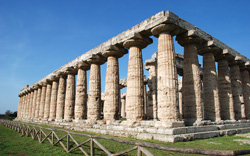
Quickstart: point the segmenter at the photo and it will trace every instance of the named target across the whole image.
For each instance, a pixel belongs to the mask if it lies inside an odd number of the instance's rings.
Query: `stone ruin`
[[[133,136],[138,139],[150,139],[173,142],[213,137],[250,131],[250,102],[249,98],[250,86],[249,72],[250,66],[250,60],[241,54],[215,38],[169,11],[163,11],[114,37],[82,55],[30,86],[24,86],[19,95],[18,115],[16,120],[37,123],[43,123],[78,130],[125,137]],[[151,37],[158,37],[158,52],[153,54],[152,58],[143,63],[142,56],[142,50],[152,43]],[[118,59],[128,53],[129,57],[127,78],[120,80],[119,75]],[[101,93],[101,80],[100,67],[107,62],[105,93]],[[173,36],[179,44],[184,47],[184,56],[174,52]],[[198,55],[203,56],[203,68],[199,65]],[[143,64],[145,69],[149,71],[149,78],[144,77]],[[126,87],[126,93],[121,94],[120,89]],[[90,69],[90,76],[88,82],[86,73]],[[77,81],[74,79],[77,74]],[[90,84],[87,90],[87,83]]]

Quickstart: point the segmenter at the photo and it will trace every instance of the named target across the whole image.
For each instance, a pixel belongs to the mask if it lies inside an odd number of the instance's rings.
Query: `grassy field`
[[[42,155],[83,155],[79,149],[75,150],[71,153],[66,153],[60,145],[53,146],[47,141],[41,144],[38,140],[34,140],[30,137],[20,137],[22,134],[15,131],[0,125],[0,155],[17,155],[22,156],[29,155],[33,155],[37,156]],[[204,149],[229,150],[237,150],[250,149],[250,145],[245,144],[238,142],[232,141],[235,139],[241,139],[243,137],[231,136],[229,137],[220,137],[208,139],[198,140],[188,142],[168,143],[164,143],[155,141],[151,141],[143,140],[148,142],[166,145],[180,147],[184,147]],[[118,143],[110,140],[97,139],[100,143],[106,147],[107,149],[113,153],[128,149],[134,147],[134,145],[130,145]],[[146,148],[156,156],[171,155],[190,155],[192,154],[187,154],[172,152],[170,152]],[[88,139],[88,137],[72,135],[78,141],[76,142],[80,143]],[[101,156],[106,154],[102,151],[95,145],[95,155]],[[59,137],[65,136],[66,132],[65,132],[56,131]],[[89,153],[89,143],[82,147]],[[128,156],[132,156],[136,155],[136,151],[125,154]],[[70,142],[72,148],[74,147],[72,139]],[[136,140],[131,138],[125,138],[128,140]],[[48,130],[44,130],[47,135],[49,132]],[[66,139],[63,140],[64,144],[66,144]]]

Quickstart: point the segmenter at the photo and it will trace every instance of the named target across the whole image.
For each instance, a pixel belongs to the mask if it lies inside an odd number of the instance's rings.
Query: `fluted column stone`
[[[77,81],[76,91],[75,104],[75,119],[78,120],[86,119],[87,117],[87,70],[89,70],[89,64],[86,63],[86,62],[82,62],[78,64],[78,71],[77,76],[78,74]]]
[[[121,116],[122,118],[126,118],[126,95],[124,92],[121,96],[121,101],[122,99],[121,106]]]
[[[68,68],[66,72],[67,74],[66,92],[65,99],[65,103],[64,120],[67,121],[72,121],[72,120],[74,117],[74,113],[75,97],[75,80],[76,70],[72,68]]]
[[[30,98],[31,92],[28,90],[26,103],[25,116],[27,119],[29,116],[29,110]]]
[[[33,98],[34,92],[32,88],[30,91],[29,104],[28,117],[29,118],[31,118],[32,112]]]
[[[203,57],[203,88],[204,92],[203,96],[204,106],[204,119],[206,120],[217,121],[221,121],[220,108],[219,97],[218,88],[217,71],[216,73],[215,60],[214,53],[216,53],[220,50],[218,48],[214,47],[208,47],[206,46],[199,49],[199,53],[202,53]]]
[[[243,94],[245,107],[245,111],[246,119],[250,119],[250,98],[249,100],[250,96],[250,88],[249,73],[248,69],[244,68],[246,69],[242,69],[241,72],[242,84]]]
[[[183,86],[182,90],[183,100],[183,113],[184,120],[186,125],[195,125],[200,123],[203,119],[202,109],[201,88],[200,68],[199,65],[197,51],[197,44],[200,44],[201,41],[200,38],[193,36],[187,36],[187,34],[182,34],[184,35],[177,35],[176,39],[180,45],[184,46],[184,57],[183,78]]]
[[[37,93],[37,89],[35,86],[34,91],[33,99],[32,106],[32,112],[31,115],[32,113],[31,117],[34,118],[35,118],[36,105]]]
[[[17,114],[17,118],[21,118],[21,113],[20,115],[21,111],[22,99],[22,95],[21,94],[17,95],[19,96],[19,100]]]
[[[173,40],[173,36],[171,35],[171,31],[175,30],[175,26],[171,24],[160,24],[152,29],[152,32],[155,37],[158,37],[158,50],[157,73],[157,91],[158,113],[158,119],[161,121],[167,121],[171,122],[178,121],[179,119],[178,107],[178,103],[177,72],[175,57],[174,45]]]
[[[47,80],[46,83],[47,84],[46,89],[46,95],[45,102],[44,115],[44,119],[48,119],[49,117],[50,112],[50,108],[51,94],[52,82],[49,80]]]
[[[39,119],[43,119],[44,117],[44,110],[45,106],[46,92],[46,83],[44,82],[40,85],[42,85],[41,96],[40,102],[39,115]]]
[[[57,109],[56,111],[57,101],[58,87],[58,83],[59,77],[55,75],[53,75],[51,81],[52,79],[52,85],[51,94],[50,107],[50,111],[49,118],[52,122],[53,121],[56,119],[56,113]]]
[[[119,67],[118,58],[122,57],[128,51],[125,51],[125,49],[112,46],[114,47],[111,47],[102,53],[103,56],[107,58],[106,80],[105,87],[105,98],[103,111],[104,115],[104,120],[108,121],[109,120],[116,120],[120,117],[118,116],[119,110],[120,93],[119,84]]]
[[[221,59],[219,60],[218,61],[218,80],[219,96],[221,111],[221,119],[224,120],[235,120],[234,105],[233,98],[232,94],[231,81],[229,70],[228,61],[225,59]]]
[[[100,65],[104,63],[105,63],[106,60],[102,56],[98,55],[95,55],[91,58],[86,61],[90,64],[90,69],[89,86],[88,99],[87,118],[89,120],[99,120],[101,116],[101,80]]]
[[[37,93],[36,104],[35,117],[37,120],[39,117],[39,111],[40,107],[41,93],[41,86],[39,85],[37,85],[38,89]]]
[[[62,73],[60,73],[59,76],[59,83],[58,90],[57,99],[56,114],[56,119],[57,121],[61,121],[63,119],[64,115],[64,110],[65,100],[66,84],[66,76]]]
[[[243,112],[242,111],[242,105],[244,105],[244,102],[242,88],[242,83],[241,79],[240,70],[239,66],[236,64],[234,64],[230,66],[230,70],[231,84],[233,97],[234,105],[235,116],[236,120],[239,120],[244,119],[245,116]]]
[[[123,45],[125,48],[129,49],[129,53],[128,72],[127,83],[126,104],[126,116],[127,120],[132,121],[139,121],[143,119],[144,112],[143,111],[144,88],[144,76],[143,71],[142,54],[141,50],[147,46],[148,45],[152,43],[152,39],[147,37],[144,37],[139,34],[137,34],[137,36],[124,42]]]

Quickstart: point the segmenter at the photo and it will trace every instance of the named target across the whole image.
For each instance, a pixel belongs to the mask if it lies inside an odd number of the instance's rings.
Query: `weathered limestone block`
[[[195,46],[201,42],[199,38],[192,36],[187,37],[187,33],[183,35],[177,35],[176,39],[180,45],[184,46],[184,53],[183,82],[183,86],[182,90],[183,98],[183,111],[184,115],[183,115],[186,125],[192,125],[196,123],[194,122],[200,122],[203,118],[202,110],[201,91],[201,86],[200,71],[197,52],[197,47]]]
[[[40,85],[37,85],[38,89],[37,93],[36,104],[35,117],[36,118],[38,119],[39,117],[40,101],[41,97],[41,89]]]
[[[152,32],[154,36],[158,37],[158,50],[157,71],[157,91],[158,113],[158,119],[161,121],[171,121],[169,122],[177,121],[179,120],[178,105],[178,100],[177,75],[177,71],[176,66],[175,55],[173,39],[171,33],[175,28],[175,26],[171,24],[161,24],[152,29]]]
[[[44,117],[44,110],[45,106],[46,92],[46,83],[43,83],[42,86],[41,96],[40,103],[39,115],[39,119],[43,119]]]
[[[51,81],[47,80],[46,84],[47,82],[46,91],[45,105],[44,112],[44,119],[48,119],[49,117],[50,111],[50,107],[51,95],[51,91],[52,85]]]
[[[128,73],[127,84],[126,105],[126,116],[127,120],[134,120],[134,121],[143,119],[144,112],[143,111],[143,107],[144,101],[143,103],[144,95],[144,80],[143,82],[144,76],[143,71],[142,54],[141,49],[145,48],[147,45],[152,43],[152,39],[147,37],[143,37],[138,34],[138,37],[126,41],[122,44],[128,49],[129,49],[129,54]]]
[[[250,86],[249,71],[246,69],[245,69],[241,70],[242,85],[243,93],[245,108],[245,114],[247,119],[250,119],[250,98],[249,100],[250,96]]]
[[[154,53],[151,59],[147,60],[146,59],[145,65],[145,69],[149,71],[148,84],[149,89],[147,93],[147,115],[148,119],[157,119],[157,53],[158,52]]]
[[[87,117],[87,76],[86,74],[90,67],[88,66],[90,65],[84,62],[83,62],[78,64],[78,73],[76,90],[75,107],[75,119],[79,120],[86,119]]]
[[[66,88],[65,103],[64,120],[71,121],[74,117],[74,113],[75,97],[75,78],[76,70],[72,68],[68,68],[66,72],[67,72],[67,81]]]
[[[101,80],[100,69],[100,65],[104,63],[106,61],[102,56],[98,55],[95,55],[90,59],[86,61],[91,64],[90,67],[89,87],[88,98],[87,119],[90,120],[99,120],[101,116]]]
[[[35,118],[36,105],[37,93],[37,88],[34,88],[34,92],[32,105],[31,118]]]
[[[218,60],[218,80],[219,96],[221,111],[221,119],[224,120],[235,120],[234,106],[232,92],[230,75],[229,71],[228,62],[226,59],[222,59]]]
[[[65,99],[66,83],[66,76],[62,73],[60,73],[58,90],[57,99],[56,114],[56,119],[58,120],[62,120],[64,116],[64,111]]]
[[[235,116],[236,120],[239,120],[244,119],[245,115],[242,112],[242,105],[244,105],[244,102],[242,88],[242,83],[241,79],[240,70],[239,66],[236,64],[230,66],[230,70],[231,84],[233,97],[234,105]]]
[[[106,80],[105,87],[105,98],[103,111],[104,115],[104,120],[108,121],[111,120],[116,120],[120,117],[118,116],[119,110],[120,95],[119,80],[119,67],[118,58],[123,56],[123,55],[128,52],[125,49],[114,46],[112,46],[102,53],[103,56],[107,58]]]
[[[57,101],[58,87],[58,83],[59,77],[58,77],[54,75],[52,78],[52,84],[51,97],[50,106],[50,110],[49,119],[54,120],[55,120],[56,116],[56,109]]]
[[[220,107],[218,89],[218,83],[216,69],[215,64],[215,60],[214,53],[215,53],[220,50],[214,47],[203,47],[199,49],[199,52],[203,54],[203,88],[204,92],[203,96],[204,102],[204,119],[207,120],[215,121],[219,121],[221,120],[220,111]]]

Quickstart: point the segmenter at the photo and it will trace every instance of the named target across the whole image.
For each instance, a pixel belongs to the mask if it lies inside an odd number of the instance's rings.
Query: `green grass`
[[[66,153],[60,145],[52,146],[48,140],[41,144],[38,140],[34,140],[30,137],[20,137],[22,134],[8,128],[4,127],[0,124],[0,155],[21,155],[19,156],[26,155],[83,155],[79,149],[72,151],[72,153]],[[232,141],[235,139],[241,139],[243,137],[233,136],[223,137],[219,137],[208,139],[198,140],[186,142],[169,143],[165,143],[157,141],[147,140],[142,141],[148,142],[165,145],[179,147],[183,147],[204,149],[225,150],[239,150],[250,149],[249,145],[238,142]],[[112,153],[119,152],[133,147],[136,145],[130,145],[114,142],[116,141],[101,139],[95,139],[99,142]],[[190,154],[179,153],[173,152],[163,151],[154,149],[146,148],[156,156],[167,155],[192,155]],[[80,143],[88,139],[88,137],[75,135],[72,135],[78,143]],[[98,156],[106,155],[96,144],[95,146],[95,155],[100,155]],[[89,148],[89,143],[88,143],[81,147],[88,153],[90,153]],[[67,132],[57,131],[56,132],[59,137],[64,136]],[[137,151],[133,151],[125,155],[130,156],[136,155]],[[70,140],[70,146],[71,148],[75,146],[72,140]],[[121,138],[128,140],[137,140],[132,138]],[[51,131],[43,129],[45,133],[47,134]],[[66,138],[62,141],[66,146]],[[40,125],[46,127],[52,127],[50,126]],[[94,133],[87,133],[90,134]]]

